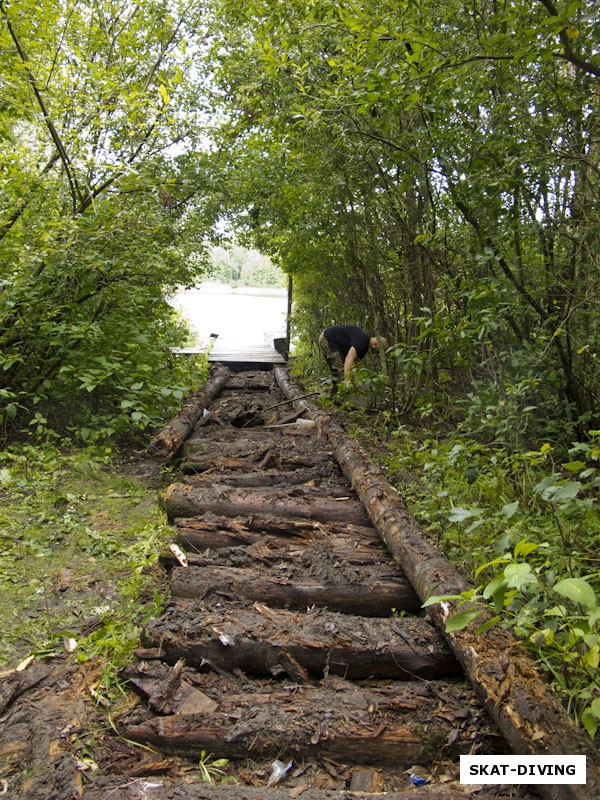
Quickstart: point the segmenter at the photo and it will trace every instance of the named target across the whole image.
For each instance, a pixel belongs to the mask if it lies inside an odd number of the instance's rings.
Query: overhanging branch
[[[4,17],[7,27],[25,71],[27,78],[43,116],[45,123],[65,171],[69,185],[73,208],[74,212],[82,198],[73,167],[63,142],[50,114],[31,68],[26,54],[15,29],[10,20],[5,0],[0,0],[0,11]]]

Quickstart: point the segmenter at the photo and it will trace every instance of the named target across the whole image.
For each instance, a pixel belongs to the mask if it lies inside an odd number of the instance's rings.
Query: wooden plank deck
[[[235,372],[246,368],[270,370],[275,364],[286,364],[286,359],[271,344],[251,343],[245,345],[238,342],[220,338],[215,340],[213,346],[208,352],[208,359],[210,363],[223,363],[231,370]],[[207,348],[181,348],[173,350],[174,354],[183,355],[193,355],[207,352]]]

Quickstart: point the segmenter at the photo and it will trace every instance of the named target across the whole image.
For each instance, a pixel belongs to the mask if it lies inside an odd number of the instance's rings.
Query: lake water
[[[286,336],[287,289],[269,289],[233,288],[226,285],[211,283],[204,283],[193,289],[179,292],[171,299],[171,303],[189,322],[197,338],[196,346],[203,347],[208,346],[211,334],[218,334],[220,342],[235,345],[272,344],[273,338]]]

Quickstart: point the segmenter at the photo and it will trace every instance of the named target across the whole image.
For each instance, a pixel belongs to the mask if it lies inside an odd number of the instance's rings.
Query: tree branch
[[[559,38],[564,50],[564,58],[579,68],[591,75],[600,77],[600,67],[586,60],[574,51],[566,27],[562,27],[559,32]],[[551,17],[560,17],[559,12],[557,8],[551,0],[538,0],[546,9]]]
[[[18,54],[23,64],[26,75],[43,115],[44,121],[64,168],[69,184],[73,208],[75,210],[82,197],[69,156],[49,112],[35,78],[29,66],[28,59],[9,17],[5,1],[0,0],[0,11],[4,17],[10,34]]]
[[[21,198],[16,209],[12,213],[7,220],[0,225],[0,242],[6,236],[23,214],[29,203],[29,199]],[[50,171],[50,170],[59,159],[59,155],[54,153],[44,167],[41,172],[42,175]]]

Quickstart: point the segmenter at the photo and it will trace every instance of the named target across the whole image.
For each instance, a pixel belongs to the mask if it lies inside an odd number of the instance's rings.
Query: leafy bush
[[[481,617],[485,621],[478,627],[481,633],[491,624],[502,624],[512,628],[560,690],[570,713],[594,737],[600,722],[600,683],[596,672],[600,659],[600,573],[597,566],[597,550],[600,539],[600,516],[598,512],[598,488],[600,484],[600,431],[590,431],[590,441],[573,443],[565,460],[547,443],[537,450],[517,454],[498,444],[492,449],[476,442],[452,438],[438,443],[429,439],[411,450],[408,429],[398,429],[395,435],[400,447],[388,465],[393,473],[419,475],[409,485],[408,496],[414,514],[437,536],[453,560],[475,579],[476,587],[459,596],[429,597],[426,606],[443,600],[456,602],[457,612],[449,621],[448,630],[458,630]]]

